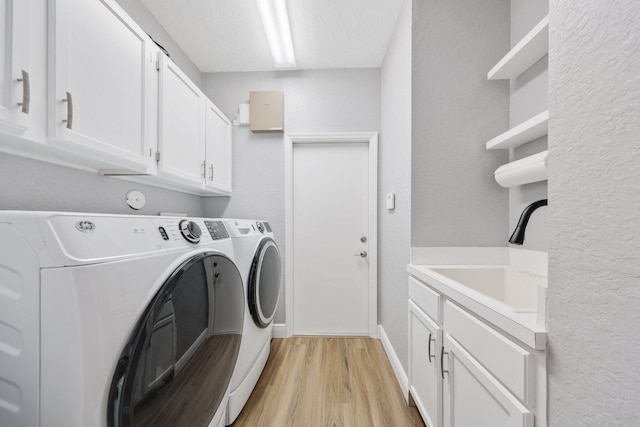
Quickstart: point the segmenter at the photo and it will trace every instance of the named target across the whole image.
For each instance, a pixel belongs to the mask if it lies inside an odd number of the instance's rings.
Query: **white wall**
[[[203,74],[203,91],[220,109],[236,112],[239,104],[248,101],[250,91],[271,90],[284,91],[285,132],[298,132],[378,131],[380,126],[380,69],[353,69],[349,70],[324,70],[281,72],[213,73]],[[229,198],[207,198],[204,203],[205,214],[209,216],[235,217],[266,220],[271,223],[284,260],[285,253],[284,198],[284,158],[282,133],[253,134],[247,127],[233,127],[233,196]],[[284,324],[284,285],[275,322]],[[318,224],[328,227],[332,224]]]
[[[509,0],[460,0],[450,1],[428,0],[413,0],[412,73],[412,143],[411,222],[412,246],[506,246],[508,238],[508,191],[498,186],[493,177],[495,169],[508,161],[508,154],[502,150],[487,151],[484,143],[509,128],[509,86],[507,81],[487,81],[486,74],[509,49],[510,15]]]
[[[383,327],[405,371],[408,372],[408,352],[407,307],[408,294],[406,266],[409,262],[409,248],[411,244],[411,38],[412,0],[405,0],[383,62],[381,73],[381,131],[379,145],[379,258],[378,262],[379,310],[379,322]],[[385,196],[392,191],[396,196],[395,209],[390,211],[385,208]]]
[[[579,3],[551,0],[549,71],[550,98],[549,169],[549,227],[550,231],[548,307],[549,351],[549,410],[551,426],[637,426],[640,422],[640,166],[640,5],[637,0],[603,1],[592,0]]]

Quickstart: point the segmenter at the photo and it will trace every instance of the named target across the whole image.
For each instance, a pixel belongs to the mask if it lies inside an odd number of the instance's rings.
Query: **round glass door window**
[[[248,279],[249,307],[252,317],[256,325],[262,328],[266,328],[272,321],[275,315],[279,298],[281,279],[281,262],[279,250],[274,240],[270,238],[265,238],[259,244],[254,257]]]
[[[137,427],[182,426],[207,427],[219,407],[229,383],[237,359],[242,333],[244,314],[244,292],[241,275],[233,262],[221,254],[201,253],[187,260],[171,274],[155,296],[140,319],[119,359],[110,389],[107,420],[109,427]]]

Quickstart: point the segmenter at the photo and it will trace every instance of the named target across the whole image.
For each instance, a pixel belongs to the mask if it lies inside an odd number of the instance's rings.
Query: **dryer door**
[[[111,384],[108,406],[108,425],[113,427],[208,426],[220,405],[228,386],[236,361],[242,334],[244,299],[242,279],[234,263],[223,255],[210,253],[201,253],[185,261],[165,282],[144,312],[121,355]]]
[[[248,281],[248,300],[250,312],[256,325],[262,328],[266,328],[273,320],[277,307],[279,297],[281,278],[281,263],[279,250],[274,240],[265,236],[259,244],[254,257],[249,274]]]

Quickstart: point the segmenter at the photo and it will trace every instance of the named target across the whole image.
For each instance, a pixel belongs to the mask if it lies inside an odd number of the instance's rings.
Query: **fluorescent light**
[[[290,27],[286,5],[286,0],[256,0],[274,62],[277,68],[295,68],[296,64]]]

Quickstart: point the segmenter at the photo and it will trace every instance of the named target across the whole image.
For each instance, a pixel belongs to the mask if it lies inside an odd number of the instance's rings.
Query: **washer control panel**
[[[229,238],[229,234],[227,230],[222,221],[203,221],[213,240],[217,240],[222,239]]]

